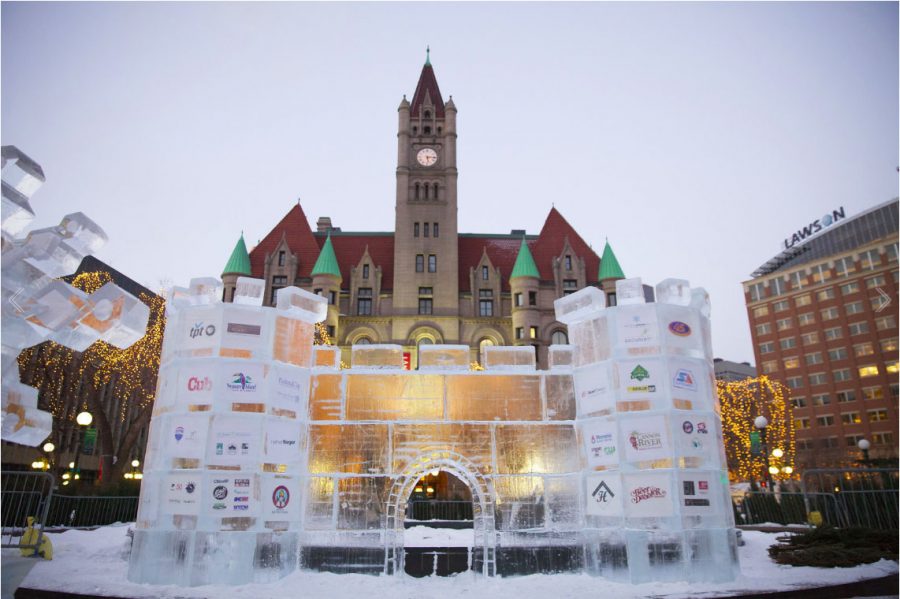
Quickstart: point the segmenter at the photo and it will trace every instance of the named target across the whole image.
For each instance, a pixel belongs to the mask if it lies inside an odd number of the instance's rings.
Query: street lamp
[[[76,417],[76,422],[79,426],[78,439],[76,446],[76,449],[74,462],[70,463],[70,466],[74,472],[74,478],[79,480],[78,464],[80,457],[84,437],[86,429],[92,422],[93,418],[92,414],[87,411],[81,411]]]
[[[772,491],[772,474],[769,462],[769,454],[766,437],[766,428],[768,424],[768,419],[764,416],[760,415],[754,419],[754,425],[760,432],[762,449],[765,456],[765,463],[767,486],[767,490]]]
[[[863,461],[868,463],[869,459],[869,449],[871,444],[868,440],[863,438],[859,440],[857,444],[858,448],[862,451],[863,455]]]

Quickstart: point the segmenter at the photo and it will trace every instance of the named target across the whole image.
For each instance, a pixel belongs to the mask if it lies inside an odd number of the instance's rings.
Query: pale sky
[[[14,144],[43,166],[48,181],[33,198],[37,226],[54,225],[65,213],[82,210],[105,229],[111,240],[97,256],[153,290],[165,279],[182,285],[195,276],[219,276],[242,229],[251,248],[300,199],[310,222],[325,214],[346,231],[393,231],[394,224],[397,107],[404,93],[411,99],[428,45],[441,91],[458,105],[459,231],[507,233],[514,228],[537,234],[553,203],[599,254],[607,236],[626,274],[654,284],[667,277],[685,278],[709,291],[713,305],[714,353],[726,359],[754,361],[741,282],[775,253],[791,232],[842,205],[849,216],[898,196],[898,3],[886,3],[67,3],[2,3],[2,144]]]

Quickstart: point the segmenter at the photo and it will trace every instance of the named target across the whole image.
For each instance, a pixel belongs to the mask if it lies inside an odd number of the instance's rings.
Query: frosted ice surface
[[[470,362],[470,347],[467,345],[421,345],[418,350],[418,366],[420,370],[468,370]]]
[[[353,369],[403,369],[403,349],[401,345],[383,344],[371,344],[369,345],[356,345],[352,346],[351,363]]]
[[[606,306],[606,296],[602,291],[594,287],[588,287],[553,301],[557,320],[566,324],[572,324],[592,317],[601,313]]]
[[[205,305],[214,304],[221,300],[223,287],[222,284],[218,279],[210,277],[192,278],[189,283],[189,301],[195,305]]]
[[[616,287],[617,305],[622,306],[622,305],[641,304],[646,303],[642,282],[640,278],[632,278],[628,279],[616,280]]]
[[[531,345],[521,346],[489,346],[487,345],[482,347],[483,360],[483,365],[486,370],[493,371],[520,371],[525,372],[534,371],[536,366],[536,359],[535,350]]]
[[[234,295],[232,302],[236,304],[259,306],[263,304],[263,298],[265,290],[265,280],[246,277],[238,277],[236,281],[236,286]]]
[[[306,291],[296,287],[286,287],[276,291],[276,309],[281,312],[309,323],[321,322],[327,315],[327,300],[323,297]]]
[[[691,299],[691,290],[688,280],[670,278],[662,281],[656,287],[656,301],[662,303],[676,304],[685,306],[690,305]]]
[[[549,356],[549,366],[551,370],[570,370],[574,364],[574,359],[575,347],[572,345],[551,345],[548,350]]]

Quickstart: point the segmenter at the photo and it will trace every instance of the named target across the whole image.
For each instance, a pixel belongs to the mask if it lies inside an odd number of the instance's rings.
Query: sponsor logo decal
[[[219,442],[220,443],[216,443],[216,455],[223,455],[223,447],[224,447],[223,443]]]
[[[227,488],[223,485],[217,485],[213,490],[213,497],[218,500],[222,500],[226,498],[228,494]]]
[[[602,455],[611,455],[615,453],[616,449],[614,446],[606,445],[613,441],[613,435],[610,433],[603,433],[605,434],[593,435],[591,437],[591,445],[602,445],[599,447],[591,447],[591,450],[594,456],[599,458]]]
[[[675,387],[689,390],[696,390],[696,383],[692,371],[687,369],[679,369],[676,374],[673,380],[673,384]]]
[[[224,503],[218,502],[213,504],[213,506],[212,506],[214,510],[218,510],[225,509],[226,507]]]
[[[234,482],[234,486],[237,487],[245,487],[245,488],[250,486],[250,479],[235,479]]]
[[[629,441],[634,449],[637,451],[643,451],[657,449],[663,447],[661,433],[657,432],[645,432],[633,431],[629,436]]]
[[[278,377],[278,381],[279,385],[292,388],[298,390],[302,387],[299,382],[295,380]]]
[[[232,443],[228,445],[227,450],[228,455],[236,455],[237,451],[237,446]]]
[[[705,422],[698,422],[696,426],[697,426],[697,432],[701,434],[708,434],[708,431],[707,426]]]
[[[645,379],[649,378],[650,374],[645,368],[638,364],[630,373],[630,378],[639,382]]]
[[[212,382],[208,376],[204,376],[202,379],[192,375],[187,382],[187,389],[192,392],[205,391],[212,389]]]
[[[202,337],[205,336],[210,337],[215,335],[216,327],[212,324],[206,325],[203,321],[193,324],[189,332],[190,338]]]
[[[234,497],[233,501],[236,503],[246,502],[250,501],[248,496],[237,496],[239,497]]]
[[[249,509],[249,506],[244,504],[240,504],[238,505],[234,505],[233,507],[235,511],[245,511]]]
[[[656,498],[665,498],[667,494],[666,491],[658,487],[652,486],[646,486],[644,487],[639,487],[634,489],[631,494],[631,502],[637,504],[643,501]]]
[[[273,506],[280,510],[285,508],[289,504],[290,498],[289,490],[284,485],[279,485],[274,491],[272,497]]]
[[[796,232],[788,239],[784,239],[784,248],[788,249],[826,228],[845,217],[845,212],[843,207],[831,212],[826,214],[822,217],[813,221]]]
[[[671,321],[668,326],[668,330],[673,334],[677,336],[684,337],[690,336],[692,333],[691,327],[686,323],[679,321]]]
[[[234,323],[227,323],[226,329],[228,333],[258,336],[261,334],[261,326],[248,324]]]
[[[257,385],[253,382],[252,377],[241,372],[237,372],[232,375],[233,379],[231,383],[226,383],[227,388],[232,391],[249,392],[255,392]]]
[[[188,494],[192,494],[195,490],[195,484],[192,482],[190,482],[185,485],[185,490]]]
[[[652,393],[656,392],[656,385],[642,385],[640,386],[629,386],[626,388],[628,392],[645,392]]]
[[[592,494],[592,496],[596,502],[601,503],[606,503],[610,498],[614,498],[615,494],[611,490],[605,481],[601,481],[599,485],[595,489]]]
[[[690,507],[707,507],[710,505],[710,501],[708,499],[696,498],[685,498],[684,505]]]
[[[701,491],[707,491],[708,489],[708,481],[698,481],[698,486]]]
[[[694,428],[693,424],[689,421],[684,421],[683,424],[682,429],[683,427],[683,432],[687,434],[691,434],[693,432]]]
[[[176,426],[174,433],[174,436],[176,441],[180,441],[184,436],[184,427],[180,426]]]

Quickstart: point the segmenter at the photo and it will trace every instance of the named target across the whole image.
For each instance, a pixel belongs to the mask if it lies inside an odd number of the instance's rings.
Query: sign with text
[[[619,462],[617,435],[617,427],[613,420],[586,420],[581,423],[581,429],[587,462],[590,468],[594,468],[613,465]]]
[[[609,517],[621,517],[623,513],[623,493],[621,477],[617,472],[601,474],[590,474],[586,476],[586,504],[585,511],[587,515]]]

